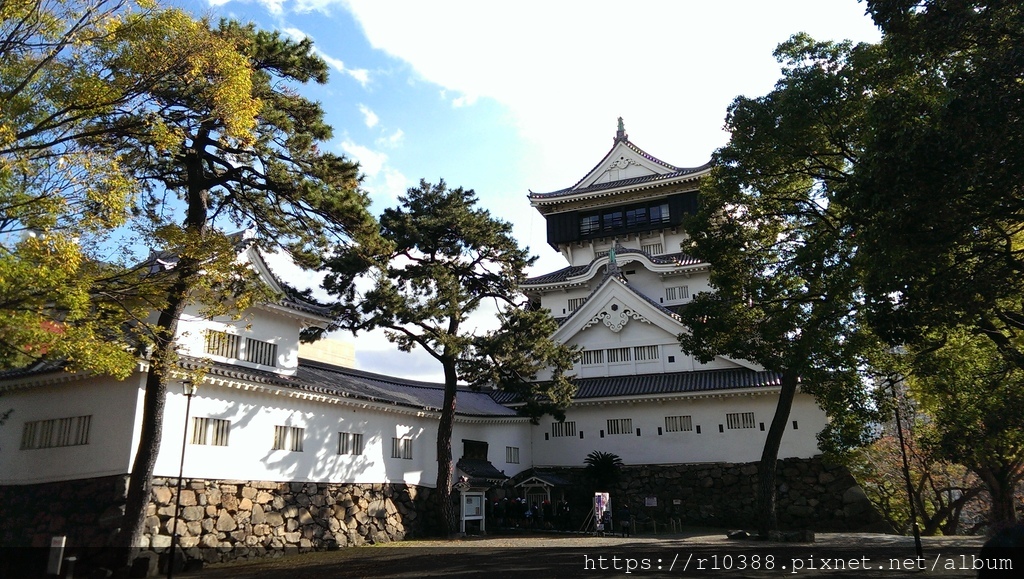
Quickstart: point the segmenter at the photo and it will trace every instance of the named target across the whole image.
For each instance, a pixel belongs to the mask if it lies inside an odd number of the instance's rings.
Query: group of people
[[[493,521],[498,527],[517,528],[570,530],[570,510],[569,503],[563,500],[553,504],[550,500],[530,503],[522,497],[513,497],[493,501],[490,505],[490,513]]]

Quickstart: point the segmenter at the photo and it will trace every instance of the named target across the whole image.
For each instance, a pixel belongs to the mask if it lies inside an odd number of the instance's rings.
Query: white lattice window
[[[627,347],[625,348],[616,348],[607,350],[609,363],[627,362],[631,361],[631,349]]]
[[[392,438],[392,451],[391,458],[412,459],[412,438]]]
[[[360,433],[339,432],[338,454],[359,455],[363,454],[363,435]]]
[[[666,288],[666,300],[671,301],[688,299],[689,295],[688,286],[675,286]]]
[[[604,363],[604,350],[583,350],[581,353],[581,361],[582,365],[596,365]]]
[[[276,366],[277,352],[277,345],[273,343],[247,338],[246,341],[246,361],[269,366]]]
[[[607,419],[607,432],[609,435],[616,434],[632,434],[632,421],[628,418],[623,418],[619,419]]]
[[[732,429],[741,429],[754,428],[754,412],[745,412],[743,413],[727,413],[727,428]]]
[[[228,358],[238,358],[240,340],[239,336],[222,331],[211,330],[207,330],[205,334],[205,353],[212,355]]]
[[[659,255],[663,253],[663,244],[659,242],[658,243],[642,244],[641,246],[641,250],[651,255]]]
[[[24,422],[21,444],[21,450],[38,449],[84,445],[89,444],[89,436],[91,425],[91,415]]]
[[[689,415],[683,415],[679,416],[665,416],[665,428],[666,432],[671,432],[692,431],[692,417]]]
[[[551,433],[552,437],[570,437],[576,435],[576,425],[574,421],[566,421],[562,422],[553,422]]]
[[[519,447],[506,446],[506,463],[513,464],[519,464],[520,460],[519,455]]]
[[[659,349],[657,345],[651,345],[649,346],[638,346],[633,348],[634,359],[637,361],[644,361],[659,360]]]
[[[279,425],[275,427],[273,450],[288,450],[296,452],[303,451],[304,428]]]
[[[228,446],[230,424],[230,420],[202,417],[193,417],[192,445],[201,445]]]
[[[568,311],[573,312],[584,304],[587,300],[587,298],[572,298],[568,300]]]

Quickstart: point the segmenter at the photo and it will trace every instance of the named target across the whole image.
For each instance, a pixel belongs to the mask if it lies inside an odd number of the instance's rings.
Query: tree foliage
[[[680,336],[681,348],[705,362],[722,355],[751,360],[783,376],[779,404],[766,439],[759,482],[759,529],[774,530],[775,467],[778,450],[798,383],[802,390],[813,394],[833,418],[822,440],[834,449],[861,442],[865,424],[874,417],[872,402],[857,371],[874,339],[858,324],[860,289],[853,263],[856,247],[847,208],[839,200],[850,181],[860,149],[861,84],[854,63],[872,57],[869,47],[817,42],[799,34],[777,48],[776,57],[784,64],[783,77],[770,94],[757,98],[738,97],[729,108],[726,124],[731,141],[713,155],[714,168],[701,187],[701,210],[686,224],[692,245],[685,250],[713,265],[710,280],[714,291],[698,294],[680,314],[691,331]]]
[[[1016,523],[1016,489],[1024,477],[1024,370],[1000,354],[993,342],[986,337],[974,335],[964,327],[945,334],[942,347],[908,352],[913,357],[912,372],[907,379],[909,387],[931,419],[922,425],[921,444],[931,457],[963,465],[976,474],[991,497],[990,524],[999,529]]]
[[[602,491],[609,491],[619,480],[623,463],[621,457],[613,453],[595,450],[589,453],[584,460],[585,467],[584,472],[594,485],[595,490]]]
[[[346,312],[344,326],[355,332],[382,328],[389,339],[405,352],[420,347],[441,364],[444,371],[445,394],[437,433],[437,492],[445,533],[455,530],[455,512],[450,499],[453,471],[451,439],[460,380],[472,388],[497,388],[517,394],[525,412],[534,417],[545,411],[561,415],[575,389],[564,374],[572,367],[574,351],[549,339],[558,326],[547,311],[529,310],[517,287],[534,259],[511,236],[511,226],[478,207],[475,192],[422,181],[418,187],[409,189],[398,207],[386,209],[380,219],[382,236],[393,245],[389,253],[377,257],[376,264],[369,271],[373,286],[355,298],[354,280],[373,263],[364,256],[340,255],[328,265],[333,269],[324,285],[330,292],[355,299],[356,310]],[[479,329],[470,315],[486,304],[497,304],[499,327],[489,331]]]
[[[876,86],[865,115],[872,129],[849,202],[861,221],[858,230],[864,260],[869,262],[867,284],[874,327],[894,343],[912,343],[941,332],[941,327],[967,324],[994,341],[1005,355],[1024,361],[1021,332],[1024,328],[1024,247],[1021,236],[1024,219],[1024,145],[1019,137],[1024,129],[1024,86],[1020,81],[1024,63],[1024,15],[1018,3],[997,1],[931,0],[868,0],[869,11],[884,32],[885,66],[871,72]]]

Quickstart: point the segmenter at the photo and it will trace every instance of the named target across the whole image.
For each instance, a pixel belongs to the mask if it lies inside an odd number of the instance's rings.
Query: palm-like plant
[[[586,476],[593,482],[597,490],[608,490],[619,480],[620,469],[623,465],[622,458],[613,453],[598,451],[591,451],[584,460]]]

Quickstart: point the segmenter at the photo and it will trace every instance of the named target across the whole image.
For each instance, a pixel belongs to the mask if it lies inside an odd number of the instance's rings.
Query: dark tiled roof
[[[301,360],[296,378],[324,393],[348,396],[374,401],[430,410],[438,410],[443,406],[444,390],[443,384],[404,379],[305,360]],[[516,416],[516,412],[495,402],[488,393],[475,391],[467,388],[460,388],[457,398],[457,414],[467,416]]]
[[[555,473],[537,470],[533,470],[533,472],[521,477],[516,477],[523,479],[515,486],[520,486],[532,479],[536,479],[551,486],[562,487],[572,486],[572,482],[566,478]]]
[[[24,367],[5,370],[0,373],[0,380],[12,379],[50,373],[64,372],[65,362],[62,360],[41,360]]]
[[[577,378],[573,380],[578,389],[573,400],[580,400],[632,396],[671,394],[722,391],[735,389],[779,387],[781,383],[781,375],[774,372],[739,369],[729,369],[640,375],[591,378]],[[505,393],[496,393],[495,399],[503,403],[515,403],[514,399]]]
[[[655,184],[659,182],[671,180],[688,175],[698,173],[710,167],[710,163],[699,167],[689,168],[681,168],[665,174],[657,175],[650,175],[594,184],[589,186],[577,189],[571,187],[556,191],[544,193],[530,193],[530,199],[547,199],[575,195],[646,184]]]
[[[616,250],[617,256],[636,254],[645,256],[656,264],[687,266],[700,265],[702,261],[682,252],[670,254],[654,255],[638,249],[624,248]],[[521,285],[537,285],[563,282],[568,280],[568,278],[580,275],[588,270],[594,262],[606,256],[602,256],[594,259],[586,265],[576,266],[571,266],[546,274],[526,279]]]
[[[662,175],[651,175],[597,184],[577,189],[582,182],[607,159],[614,149],[614,145],[602,159],[576,183],[571,187],[547,193],[536,193],[531,191],[529,197],[533,199],[539,199],[552,198],[630,186],[635,185],[669,180],[699,172],[711,167],[711,162],[697,167],[689,168],[677,167],[661,160],[647,153],[627,139],[616,139],[616,144],[623,142],[628,148],[644,158],[663,167],[670,169],[670,172]]]
[[[489,461],[482,459],[474,459],[460,458],[456,465],[456,467],[472,479],[479,479],[503,481],[509,478],[495,467]]]

